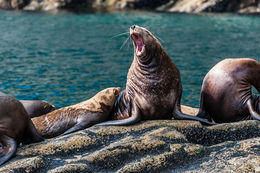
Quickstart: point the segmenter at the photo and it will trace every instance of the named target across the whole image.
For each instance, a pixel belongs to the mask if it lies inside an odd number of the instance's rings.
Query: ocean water
[[[226,58],[250,57],[260,61],[260,16],[245,16],[226,14],[194,15],[180,14],[153,13],[149,12],[113,13],[82,14],[64,13],[55,14],[0,11],[0,91],[21,99],[38,99],[46,100],[59,107],[67,106],[88,99],[104,88],[116,86],[125,88],[127,73],[133,58],[133,48],[131,40],[126,41],[129,35],[118,35],[128,32],[131,25],[136,24],[147,28],[160,39],[165,50],[178,67],[181,73],[183,88],[182,104],[199,107],[200,88],[204,76],[216,63]]]

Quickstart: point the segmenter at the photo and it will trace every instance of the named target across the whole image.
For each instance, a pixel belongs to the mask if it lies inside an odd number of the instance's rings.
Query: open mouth
[[[143,40],[140,34],[136,33],[132,33],[131,36],[132,40],[134,41],[135,47],[135,51],[137,56],[140,56],[144,53],[145,47]]]

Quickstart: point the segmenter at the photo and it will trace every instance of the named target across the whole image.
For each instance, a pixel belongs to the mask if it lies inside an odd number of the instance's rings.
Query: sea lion
[[[52,111],[55,110],[55,106],[51,104],[46,101],[42,100],[19,100],[23,105],[29,116],[31,118],[38,116],[43,115]],[[1,92],[0,93],[0,94],[5,95],[6,95],[5,93]]]
[[[254,95],[251,90],[251,84],[255,87],[258,92],[260,92],[260,63],[254,59],[244,58],[238,59],[226,59],[220,62],[213,67],[206,75],[203,81],[201,91],[200,106],[200,110],[197,116],[208,119],[210,121],[212,120],[217,123],[232,122],[244,120],[249,119],[253,119],[260,120],[260,95]]]
[[[46,138],[51,138],[63,134],[63,135],[71,133],[79,130],[84,129],[90,126],[107,120],[109,114],[110,114],[114,104],[121,91],[121,88],[108,88],[101,91],[94,96],[90,99],[77,104],[59,109],[44,115],[38,117],[32,118],[32,120],[36,128],[40,135]]]
[[[42,141],[43,139],[37,132],[31,120],[23,106],[20,102],[13,97],[7,95],[3,93],[0,93],[0,144],[1,142],[0,151],[0,165],[1,165],[8,160],[15,154],[17,147],[18,144],[21,143],[25,144]]]
[[[130,35],[133,41],[134,51],[134,58],[128,73],[127,78],[126,89],[122,92],[115,105],[115,108],[111,117],[110,116],[111,121],[104,122],[97,125],[128,125],[133,124],[141,120],[166,119],[170,119],[172,118],[177,119],[194,120],[202,122],[206,124],[213,124],[206,120],[198,117],[188,115],[181,112],[180,104],[182,92],[182,87],[180,73],[177,67],[164,50],[159,41],[155,38],[151,32],[144,28],[136,25],[130,26]]]
[[[39,116],[46,114],[55,110],[55,106],[51,104],[46,101],[42,100],[19,100],[23,105],[28,114],[31,118]]]

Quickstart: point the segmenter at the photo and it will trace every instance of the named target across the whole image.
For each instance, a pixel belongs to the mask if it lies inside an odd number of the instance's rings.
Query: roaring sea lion
[[[15,153],[18,144],[21,143],[25,144],[42,141],[43,139],[37,132],[31,120],[23,106],[19,101],[14,98],[3,93],[0,93],[0,144],[1,142],[0,151],[0,165],[1,165],[12,157]]]
[[[19,100],[23,105],[28,114],[31,118],[39,116],[46,114],[55,110],[55,106],[51,104],[46,101],[42,100]]]
[[[171,59],[164,50],[159,41],[155,38],[151,32],[144,28],[136,25],[130,26],[130,35],[133,41],[134,51],[134,59],[128,73],[127,78],[126,89],[122,92],[115,105],[115,108],[111,117],[110,116],[111,121],[104,122],[97,125],[126,125],[133,124],[141,120],[166,119],[170,119],[172,118],[177,119],[194,120],[202,122],[206,124],[213,124],[204,119],[184,114],[181,111],[180,104],[182,93],[182,87],[180,73],[178,69]]]
[[[94,96],[90,99],[86,101],[70,106],[59,109],[42,116],[38,117],[32,118],[32,120],[36,128],[40,135],[46,138],[51,138],[63,134],[63,135],[71,133],[80,130],[84,129],[90,126],[107,120],[108,116],[111,112],[112,108],[121,91],[121,88],[108,88],[101,91]]]
[[[208,119],[210,121],[212,120],[217,123],[232,122],[249,119],[253,119],[260,120],[260,95],[254,95],[251,90],[251,84],[255,87],[258,92],[260,92],[260,63],[255,60],[247,58],[242,58],[240,59],[226,59],[222,61],[217,64],[208,72],[203,81],[201,92],[200,106],[200,110],[197,116]]]

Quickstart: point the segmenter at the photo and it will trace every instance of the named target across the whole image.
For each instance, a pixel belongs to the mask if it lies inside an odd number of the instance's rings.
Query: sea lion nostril
[[[133,25],[130,27],[133,31],[135,29],[136,25]]]

